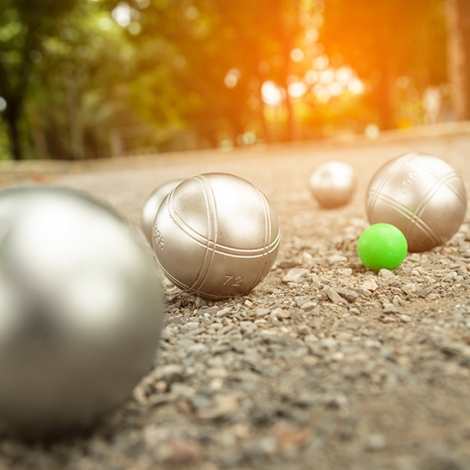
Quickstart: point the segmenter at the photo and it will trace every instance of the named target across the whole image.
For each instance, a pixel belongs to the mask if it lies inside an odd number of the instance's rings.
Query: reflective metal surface
[[[348,165],[341,162],[331,161],[321,165],[314,171],[309,180],[311,192],[321,207],[328,208],[335,208],[347,204],[350,200],[355,190],[355,175],[353,169]]]
[[[29,434],[51,433],[63,428],[73,428],[88,425],[98,416],[129,398],[134,387],[151,366],[158,343],[163,311],[163,290],[155,261],[151,252],[131,226],[105,206],[88,197],[69,190],[40,186],[31,186],[0,190],[0,429]]]
[[[161,185],[154,190],[147,199],[142,209],[141,216],[141,226],[144,233],[151,245],[152,243],[152,229],[156,214],[160,205],[169,192],[184,180],[182,179],[176,179],[167,182]]]
[[[438,158],[430,155],[415,153],[410,153],[392,160],[379,169],[370,182],[366,197],[366,211],[370,223],[386,222],[396,226],[405,234],[410,252],[422,252],[443,244],[457,232],[465,217],[467,206],[467,197],[465,187],[461,177],[450,165]]]
[[[264,195],[252,184],[234,175],[217,173],[209,173],[187,179],[171,191],[158,210],[153,230],[153,246],[155,254],[166,276],[181,289],[215,299],[220,299],[247,293],[263,280],[270,270],[277,256],[280,238],[278,221],[275,213]]]

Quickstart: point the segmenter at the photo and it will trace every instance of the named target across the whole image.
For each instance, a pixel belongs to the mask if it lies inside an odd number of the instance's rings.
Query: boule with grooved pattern
[[[190,178],[182,182],[168,194],[157,212],[153,229],[153,246],[156,257],[165,275],[177,286],[183,290],[213,299],[222,299],[247,293],[263,280],[270,270],[276,258],[280,239],[279,224],[275,213],[264,194],[251,183],[234,175],[223,173],[207,173]]]
[[[419,153],[409,153],[389,161],[376,172],[369,185],[366,195],[366,211],[370,224],[389,223],[400,229],[406,237],[409,252],[423,252],[443,244],[457,232],[465,217],[467,206],[467,196],[463,180],[456,170],[443,160],[431,155]]]

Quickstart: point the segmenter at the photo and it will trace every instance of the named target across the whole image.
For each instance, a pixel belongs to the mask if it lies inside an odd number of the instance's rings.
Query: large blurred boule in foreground
[[[151,245],[152,243],[152,229],[156,214],[162,202],[169,192],[184,180],[182,179],[174,179],[176,180],[171,180],[157,187],[148,197],[142,208],[141,217],[141,226],[144,233]]]
[[[370,224],[389,223],[400,229],[404,234],[408,243],[408,251],[413,252],[423,252],[443,244],[457,232],[465,217],[467,206],[467,196],[464,183],[457,171],[444,161],[434,156],[417,153],[409,153],[388,162],[379,169],[373,177],[369,185],[366,196],[366,211]]]
[[[221,299],[243,294],[254,288],[269,272],[276,258],[279,245],[280,236],[278,220],[274,211],[263,193],[248,181],[233,175],[220,173],[209,173],[187,179],[170,192],[161,205],[157,213],[153,230],[153,246],[156,257],[163,271],[170,280],[181,289],[213,299]]]
[[[86,196],[69,190],[49,187],[31,186],[0,190],[0,429],[34,435],[53,433],[66,428],[73,429],[91,424],[95,418],[129,398],[135,385],[150,368],[157,348],[163,311],[163,290],[153,256],[130,225],[105,206]]]
[[[329,161],[319,166],[312,174],[309,181],[310,191],[321,207],[329,209],[339,207],[348,203],[351,199],[355,190],[355,175],[353,169],[345,163],[333,161]]]

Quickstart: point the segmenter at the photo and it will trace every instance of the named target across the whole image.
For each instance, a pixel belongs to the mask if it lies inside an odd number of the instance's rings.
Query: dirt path
[[[240,469],[470,470],[470,222],[468,215],[458,234],[446,245],[426,253],[410,255],[394,273],[374,273],[363,268],[354,250],[359,233],[367,226],[363,196],[372,175],[386,161],[405,152],[427,152],[442,158],[459,171],[470,191],[470,135],[465,127],[458,131],[409,135],[406,139],[386,138],[373,142],[351,142],[347,144],[282,146],[224,153],[212,152],[147,157],[129,161],[104,162],[94,166],[78,165],[46,171],[11,170],[17,178],[9,181],[4,171],[3,182],[32,180],[81,189],[111,204],[134,224],[139,225],[141,208],[151,190],[168,180],[216,171],[232,173],[249,180],[265,193],[278,215],[282,232],[281,248],[273,271],[252,293],[242,298],[213,302],[185,294],[166,282],[167,314],[155,368],[136,389],[134,399],[102,421],[91,436],[55,443],[51,446],[28,445],[6,438],[0,441],[0,469],[171,469],[178,467],[201,470]],[[352,204],[338,210],[321,210],[308,192],[308,178],[313,169],[326,160],[340,160],[353,166],[359,182]]]

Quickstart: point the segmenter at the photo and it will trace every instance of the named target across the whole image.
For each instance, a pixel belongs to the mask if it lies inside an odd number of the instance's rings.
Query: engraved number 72
[[[229,285],[236,287],[236,286],[240,286],[243,280],[243,278],[244,277],[240,276],[235,277],[231,275],[225,275],[226,281],[222,284],[225,285],[232,283]],[[232,282],[233,280],[233,284]]]

